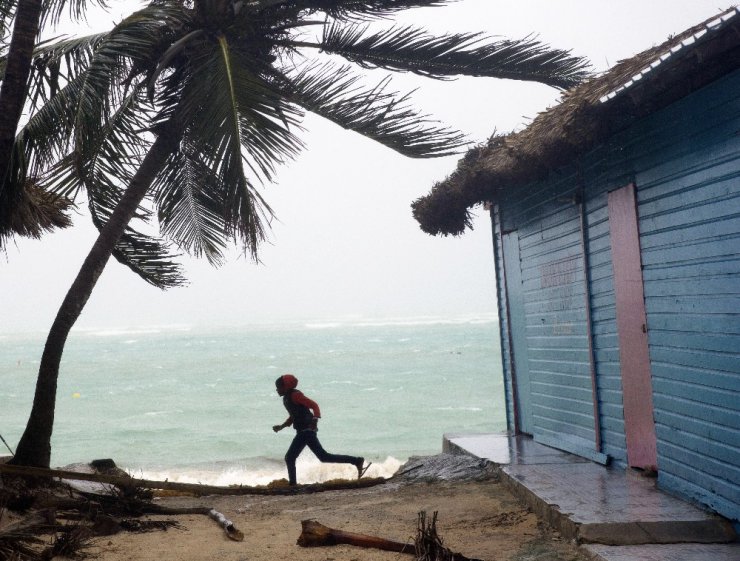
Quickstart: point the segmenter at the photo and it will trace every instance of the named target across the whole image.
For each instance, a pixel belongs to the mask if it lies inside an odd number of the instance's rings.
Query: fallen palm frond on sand
[[[47,509],[35,513],[27,518],[0,528],[0,559],[12,561],[46,561],[58,556],[82,558],[87,547],[89,547],[92,535],[85,526],[79,524],[63,525],[57,524],[53,509]],[[53,535],[49,546],[43,547],[46,542],[40,536],[47,533]]]
[[[79,491],[66,484],[37,478],[31,486],[26,485],[23,478],[5,475],[0,482],[0,561],[46,561],[58,556],[77,558],[85,558],[85,550],[95,537],[112,535],[122,531],[138,533],[182,528],[175,520],[141,520],[142,515],[162,515],[199,514],[208,516],[217,522],[232,541],[243,541],[244,535],[224,515],[212,508],[202,507],[171,509],[151,502],[152,494],[151,490],[134,487],[101,486],[96,492]],[[46,481],[45,485],[39,485],[39,481]]]
[[[0,530],[0,559],[4,559],[11,560],[15,559],[19,560],[34,559],[44,542],[38,536],[37,527],[24,521],[24,524],[16,523]]]
[[[298,539],[297,544],[303,547],[316,547],[342,545],[350,545],[367,548],[371,548],[415,555],[417,561],[479,561],[454,552],[444,546],[442,538],[437,533],[436,525],[438,512],[434,512],[431,521],[427,520],[426,511],[421,511],[418,515],[417,536],[413,544],[396,541],[384,538],[330,528],[313,520],[302,520],[302,532]]]

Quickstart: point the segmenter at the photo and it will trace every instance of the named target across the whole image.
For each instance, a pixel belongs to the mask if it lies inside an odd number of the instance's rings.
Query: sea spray
[[[266,485],[274,481],[287,478],[286,466],[266,465],[262,467],[244,465],[231,467],[215,466],[207,466],[183,468],[169,468],[157,470],[126,470],[134,477],[151,480],[224,486],[238,485],[255,486]],[[305,454],[297,461],[298,482],[303,484],[324,482],[336,479],[354,479],[358,475],[355,467],[339,464],[323,464],[310,454]],[[380,461],[374,461],[364,476],[371,477],[391,477],[404,463],[392,456]]]

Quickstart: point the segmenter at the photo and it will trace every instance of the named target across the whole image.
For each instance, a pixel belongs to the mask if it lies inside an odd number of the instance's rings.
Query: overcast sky
[[[153,288],[111,259],[78,323],[76,328],[111,329],[164,325],[219,326],[279,320],[337,320],[361,318],[492,316],[496,309],[490,218],[479,208],[474,230],[458,238],[434,238],[423,233],[411,216],[410,203],[452,172],[459,157],[422,161],[410,160],[366,139],[315,118],[306,119],[305,150],[297,160],[280,169],[277,183],[265,186],[262,193],[277,214],[268,242],[261,248],[261,264],[255,264],[234,249],[225,266],[215,270],[205,262],[183,259],[190,285],[164,292]],[[519,0],[462,0],[447,7],[407,11],[401,21],[424,26],[433,31],[483,31],[492,35],[518,39],[534,33],[545,43],[588,57],[599,72],[729,7],[718,0]],[[73,228],[46,236],[40,241],[19,239],[0,260],[0,332],[46,331],[97,233],[82,213]],[[557,101],[559,92],[542,85],[479,78],[440,82],[404,75],[393,78],[393,88],[402,92],[418,88],[413,99],[422,111],[467,134],[475,143],[485,141],[493,131],[506,132],[522,128],[538,113]],[[113,1],[113,12],[92,17],[91,26],[103,29],[139,4]]]

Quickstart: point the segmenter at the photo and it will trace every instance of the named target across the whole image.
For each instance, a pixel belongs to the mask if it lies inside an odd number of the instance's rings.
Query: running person
[[[297,378],[290,374],[285,374],[275,381],[276,391],[283,399],[283,403],[289,414],[288,419],[283,423],[272,427],[275,433],[291,425],[296,430],[296,434],[285,456],[290,485],[296,485],[296,460],[306,446],[312,451],[322,463],[345,463],[354,465],[357,470],[359,480],[371,464],[364,464],[364,458],[346,455],[331,454],[325,451],[317,437],[317,423],[321,415],[318,404],[305,396],[302,392],[296,389],[298,382]]]

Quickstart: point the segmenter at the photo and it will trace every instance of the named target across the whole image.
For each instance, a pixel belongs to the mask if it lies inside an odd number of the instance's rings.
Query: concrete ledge
[[[629,470],[608,468],[536,442],[529,438],[496,434],[480,435],[450,434],[443,437],[443,451],[452,454],[462,454],[490,461],[500,474],[501,482],[542,520],[566,538],[584,544],[603,544],[607,546],[624,546],[652,544],[719,544],[732,542],[738,537],[730,521],[669,495],[656,488],[655,480],[643,477]]]
[[[537,477],[542,469],[529,469],[525,467],[509,468],[504,466],[499,468],[502,482],[536,514],[552,527],[560,532],[563,537],[581,543],[598,543],[608,545],[625,545],[687,543],[729,543],[736,539],[736,534],[731,524],[723,518],[696,510],[696,516],[689,519],[642,520],[638,517],[631,519],[624,519],[623,513],[616,513],[613,519],[590,521],[587,515],[579,511],[578,505],[573,503],[564,505],[548,500],[537,486]],[[575,470],[585,466],[567,466],[568,471]],[[670,497],[666,497],[666,502],[678,501]],[[690,510],[695,510],[689,505],[681,505]],[[560,493],[561,500],[569,492]],[[647,487],[645,491],[660,492]],[[593,499],[595,503],[599,499],[594,493]],[[615,503],[621,498],[617,495],[614,499]],[[573,489],[572,494],[577,495],[578,491]]]
[[[730,522],[720,519],[702,521],[632,522],[581,524],[577,527],[577,540],[582,543],[596,543],[608,545],[674,544],[685,543],[731,543],[735,538],[735,533]]]
[[[740,544],[682,544],[660,545],[616,546],[590,544],[581,546],[581,551],[585,553],[591,561],[737,561],[740,557]]]
[[[569,517],[560,511],[558,505],[552,505],[543,500],[539,497],[523,483],[512,476],[499,467],[501,474],[501,482],[517,497],[525,503],[530,510],[551,527],[559,532],[564,539],[571,540],[578,540],[578,525],[572,521]]]

